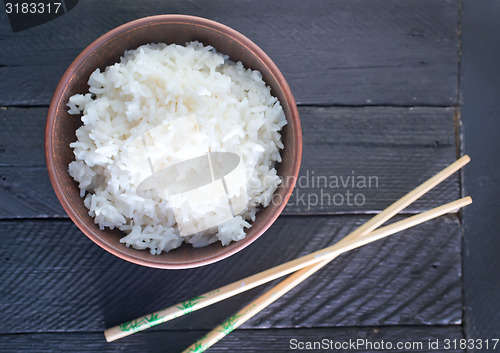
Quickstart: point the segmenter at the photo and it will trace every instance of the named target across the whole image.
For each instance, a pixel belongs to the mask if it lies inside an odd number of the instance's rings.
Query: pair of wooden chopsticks
[[[330,262],[341,254],[442,215],[454,211],[471,203],[472,199],[468,197],[463,198],[375,230],[384,223],[426,193],[469,162],[470,158],[466,155],[461,158],[419,186],[375,216],[334,245],[275,267],[170,307],[108,329],[104,331],[106,339],[109,342],[173,319],[215,303],[283,276],[293,273],[279,284],[235,314],[202,338],[187,348],[183,352],[202,352],[211,346],[293,288]]]

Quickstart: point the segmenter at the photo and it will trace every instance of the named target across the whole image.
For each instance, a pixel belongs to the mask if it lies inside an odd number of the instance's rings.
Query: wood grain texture
[[[15,218],[39,217],[43,218],[52,217],[54,218],[59,217],[68,218],[57,198],[52,188],[46,167],[0,167],[0,219]]]
[[[113,343],[106,343],[101,330],[178,302],[335,243],[370,217],[362,213],[376,213],[456,159],[455,110],[449,107],[458,105],[459,62],[458,43],[460,0],[396,0],[278,1],[182,0],[108,1],[84,0],[65,16],[35,28],[13,34],[4,11],[0,11],[0,197],[0,352],[178,352],[278,282],[271,283],[160,326]],[[304,150],[301,176],[309,174],[309,185],[299,185],[283,215],[261,238],[244,250],[223,261],[197,269],[170,271],[145,268],[118,259],[88,240],[68,218],[55,197],[45,167],[43,136],[47,106],[61,75],[81,51],[102,34],[126,22],[148,15],[182,13],[206,17],[233,27],[258,44],[273,59],[288,80],[299,106],[304,135]],[[495,328],[482,318],[491,306],[483,305],[474,313],[476,321],[462,323],[463,309],[461,266],[462,230],[458,215],[448,215],[344,255],[280,299],[208,351],[213,352],[290,352],[290,338],[302,341],[318,341],[325,338],[339,341],[361,338],[398,342],[440,340],[440,348],[431,352],[463,352],[443,349],[443,339],[463,339],[463,323],[474,338],[486,327]],[[455,175],[405,211],[412,214],[460,197],[460,179]],[[326,188],[310,184],[313,175],[344,178],[351,176],[377,177],[378,187],[362,188],[350,185]],[[335,194],[364,194],[364,205],[307,203],[323,190],[333,198]],[[482,299],[481,293],[467,287],[468,298]]]
[[[382,107],[340,108],[300,107],[299,111],[303,127],[304,150],[301,171],[296,188],[285,210],[285,214],[315,214],[372,213],[384,208],[455,160],[456,154],[453,108],[398,108]],[[0,131],[0,218],[29,217],[67,217],[54,194],[45,167],[43,136],[46,108],[7,108],[0,110],[0,121],[3,127]],[[459,177],[455,175],[445,181],[405,211],[415,213],[459,198]]]
[[[438,105],[445,106],[457,104],[458,67],[457,62],[457,44],[458,0],[411,0],[402,2],[395,0],[348,0],[329,2],[318,0],[304,2],[283,0],[270,2],[264,0],[252,1],[187,1],[181,0],[167,1],[110,1],[88,0],[81,2],[69,13],[41,26],[15,34],[11,33],[6,15],[0,17],[0,47],[10,49],[0,51],[0,105],[47,105],[58,81],[73,59],[88,45],[102,34],[128,21],[150,15],[174,13],[191,14],[215,20],[230,26],[247,36],[264,49],[285,75],[299,104],[332,105]]]
[[[44,138],[45,126],[48,108],[10,108],[2,107],[0,110],[0,167],[7,166],[32,167],[45,167]]]
[[[317,213],[362,213],[385,208],[411,190],[444,168],[456,159],[456,150],[454,136],[453,110],[444,108],[393,108],[381,107],[359,108],[322,108],[302,107],[300,112],[303,123],[304,149],[301,169],[296,188],[286,209],[288,214]],[[406,212],[419,212],[453,200],[459,197],[458,175],[453,175],[410,207]]]
[[[465,0],[463,18],[463,61],[461,66],[463,105],[462,109],[464,142],[463,148],[471,157],[475,167],[464,170],[464,189],[467,194],[473,195],[475,207],[464,210],[464,257],[463,261],[464,275],[464,289],[466,329],[467,338],[485,338],[498,336],[500,332],[500,302],[499,298],[500,288],[500,263],[498,255],[500,251],[500,233],[497,223],[500,210],[500,165],[497,153],[500,149],[498,134],[500,130],[500,112],[498,104],[500,93],[500,72],[498,64],[500,60],[500,23],[497,19],[500,15],[500,3],[495,1],[486,1],[478,2]],[[475,349],[470,352],[481,352],[486,350]]]
[[[295,339],[294,344],[310,342],[319,342],[323,340],[338,342],[347,342],[358,339],[366,340],[370,342],[389,342],[395,346],[400,342],[413,342],[422,343],[424,350],[416,349],[411,352],[429,352],[428,346],[429,340],[433,342],[437,340],[441,342],[438,349],[431,351],[438,353],[462,353],[464,350],[445,350],[443,345],[444,339],[462,339],[463,335],[459,326],[437,327],[403,327],[383,327],[337,328],[327,329],[321,328],[296,330],[284,329],[258,330],[236,330],[208,350],[209,353],[244,352],[252,353],[271,352],[275,353],[297,351],[290,348],[291,340]],[[165,353],[180,352],[206,332],[204,331],[151,331],[133,335],[122,340],[109,343],[105,342],[102,333],[93,332],[87,333],[52,333],[9,335],[0,335],[0,347],[6,351],[46,353],[53,352],[70,352],[77,353],[100,352],[106,353],[119,352],[132,352]],[[353,349],[317,349],[312,352],[353,352]],[[406,349],[394,349],[389,352],[401,353],[410,351]],[[363,349],[358,351],[367,352],[371,350]],[[384,352],[383,349],[376,352]]]
[[[225,260],[209,266],[187,270],[169,271],[145,268],[123,261],[106,252],[90,241],[68,220],[24,220],[0,222],[0,267],[0,311],[6,320],[0,320],[0,333],[63,331],[98,331],[179,302],[335,243],[367,220],[368,216],[280,217],[273,226],[251,246]],[[460,243],[462,234],[456,215],[448,215],[344,255],[245,324],[244,328],[283,328],[386,325],[439,325],[460,324],[462,315]],[[211,329],[272,285],[268,284],[163,325],[162,329]]]

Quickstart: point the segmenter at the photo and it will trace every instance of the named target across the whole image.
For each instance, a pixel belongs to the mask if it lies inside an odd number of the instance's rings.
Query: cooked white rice
[[[102,73],[98,68],[89,78],[89,93],[71,96],[68,104],[70,114],[81,114],[82,126],[76,130],[77,141],[71,144],[76,159],[69,166],[69,174],[78,182],[85,205],[100,228],[118,228],[126,234],[120,242],[138,249],[149,249],[153,255],[179,247],[184,240],[196,247],[202,247],[219,240],[224,245],[243,239],[260,206],[266,207],[270,203],[274,192],[280,183],[274,164],[281,161],[279,149],[283,147],[279,131],[287,122],[278,98],[273,97],[259,72],[244,68],[240,62],[235,63],[213,49],[198,42],[190,42],[186,46],[159,44],[145,45],[125,53],[120,62],[106,68]],[[162,124],[187,116],[195,116],[198,124],[209,137],[208,147],[211,152],[232,152],[241,157],[246,175],[247,206],[238,216],[209,230],[186,236],[181,236],[168,200],[152,193],[139,195],[136,191],[138,175],[130,172],[135,170],[128,151],[134,139]],[[181,131],[160,137],[166,151],[162,159],[174,161],[203,154],[197,148],[196,131]]]

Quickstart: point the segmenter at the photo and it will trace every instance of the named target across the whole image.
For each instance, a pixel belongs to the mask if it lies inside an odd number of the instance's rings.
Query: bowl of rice
[[[286,80],[271,59],[252,41],[229,27],[207,19],[184,15],[159,15],[135,20],[114,29],[100,37],[83,51],[68,68],[57,87],[49,107],[45,135],[45,149],[49,176],[57,197],[69,216],[83,233],[107,251],[127,261],[154,268],[175,269],[198,267],[221,260],[245,248],[265,232],[282,212],[293,190],[300,166],[302,147],[301,128],[296,104]]]

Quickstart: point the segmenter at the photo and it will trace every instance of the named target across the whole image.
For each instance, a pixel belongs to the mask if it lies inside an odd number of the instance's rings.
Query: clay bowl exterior
[[[50,178],[57,197],[72,220],[90,239],[107,251],[123,259],[137,264],[156,268],[171,269],[179,269],[203,266],[225,258],[241,250],[253,242],[266,231],[281,213],[293,190],[300,166],[302,147],[301,129],[298,112],[295,101],[288,85],[280,71],[267,55],[255,44],[241,34],[228,27],[213,21],[197,17],[181,15],[161,15],[144,18],[127,23],[101,36],[81,53],[68,68],[58,85],[51,102],[46,123],[45,142],[46,159]],[[282,132],[282,140],[285,147],[282,151],[283,161],[277,166],[278,172],[287,182],[276,191],[273,203],[260,211],[244,239],[224,247],[218,242],[207,247],[195,249],[186,244],[168,253],[152,256],[148,250],[142,251],[127,247],[118,241],[124,234],[118,230],[99,229],[85,207],[76,182],[68,175],[68,165],[74,158],[70,143],[76,140],[75,131],[82,123],[76,116],[68,116],[66,103],[73,94],[88,92],[87,82],[91,73],[98,68],[102,70],[118,61],[126,50],[134,49],[144,44],[159,42],[182,44],[196,39],[206,45],[210,45],[236,61],[241,61],[245,67],[260,70],[265,81],[272,88],[272,94],[279,99],[284,110],[288,123]]]

